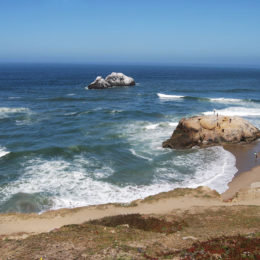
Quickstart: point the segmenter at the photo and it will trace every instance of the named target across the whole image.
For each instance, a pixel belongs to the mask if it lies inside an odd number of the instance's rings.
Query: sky
[[[260,65],[260,0],[138,0],[0,0],[0,62],[37,62],[72,63],[90,63],[177,64],[223,64]]]

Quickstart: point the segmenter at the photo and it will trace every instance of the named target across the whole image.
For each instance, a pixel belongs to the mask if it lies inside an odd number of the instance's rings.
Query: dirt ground
[[[67,225],[49,232],[34,235],[16,234],[9,236],[2,236],[0,242],[0,260],[10,259],[17,260],[40,259],[44,260],[57,259],[133,259],[252,259],[260,259],[260,206],[233,206],[193,207],[188,210],[175,210],[167,214],[131,214],[114,216],[75,225]]]

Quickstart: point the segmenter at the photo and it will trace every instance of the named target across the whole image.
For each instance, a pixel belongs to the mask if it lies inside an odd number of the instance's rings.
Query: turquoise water
[[[210,114],[215,108],[219,114],[242,116],[260,128],[260,69],[252,69],[132,66],[52,65],[10,65],[0,65],[0,121],[1,125],[0,138],[0,211],[38,212],[66,207],[73,207],[114,202],[127,202],[178,187],[196,187],[200,185],[206,185],[220,192],[224,191],[237,170],[234,156],[220,147],[201,149],[194,148],[186,151],[175,151],[161,148],[162,142],[170,137],[178,122],[181,118],[199,114]],[[85,87],[99,75],[105,76],[113,71],[122,72],[135,78],[137,85],[133,87],[116,88],[104,90],[86,90]]]

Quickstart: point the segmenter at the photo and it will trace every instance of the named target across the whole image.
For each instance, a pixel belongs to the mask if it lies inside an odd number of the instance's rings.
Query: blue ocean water
[[[157,66],[47,65],[1,64],[0,72],[0,212],[16,211],[25,212],[38,212],[67,207],[73,207],[112,202],[127,202],[178,187],[195,187],[201,185],[206,185],[220,192],[224,191],[237,170],[235,166],[235,157],[221,147],[214,147],[203,149],[193,149],[182,151],[169,150],[161,147],[162,142],[170,137],[178,122],[181,118],[199,114],[210,114],[215,108],[219,114],[242,116],[260,128],[260,69],[222,68],[212,68]],[[114,71],[124,73],[135,78],[137,85],[133,87],[116,88],[104,90],[86,90],[85,87],[99,75],[105,76]]]

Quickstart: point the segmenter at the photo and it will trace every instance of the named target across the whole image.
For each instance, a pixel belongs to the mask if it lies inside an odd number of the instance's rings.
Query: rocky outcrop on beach
[[[114,72],[110,74],[105,78],[105,79],[100,76],[97,77],[95,81],[90,84],[87,88],[90,89],[104,89],[119,86],[134,86],[135,84],[135,82],[133,78],[127,76],[122,73],[118,73]]]
[[[194,146],[200,146],[200,147],[232,143],[249,143],[259,138],[260,138],[260,133],[259,129],[254,126],[250,123],[242,118],[238,117],[232,117],[216,115],[212,115],[208,116],[196,116],[189,118],[185,118],[181,119],[177,127],[173,133],[170,139],[166,140],[162,145],[164,148],[181,149],[190,148]]]

